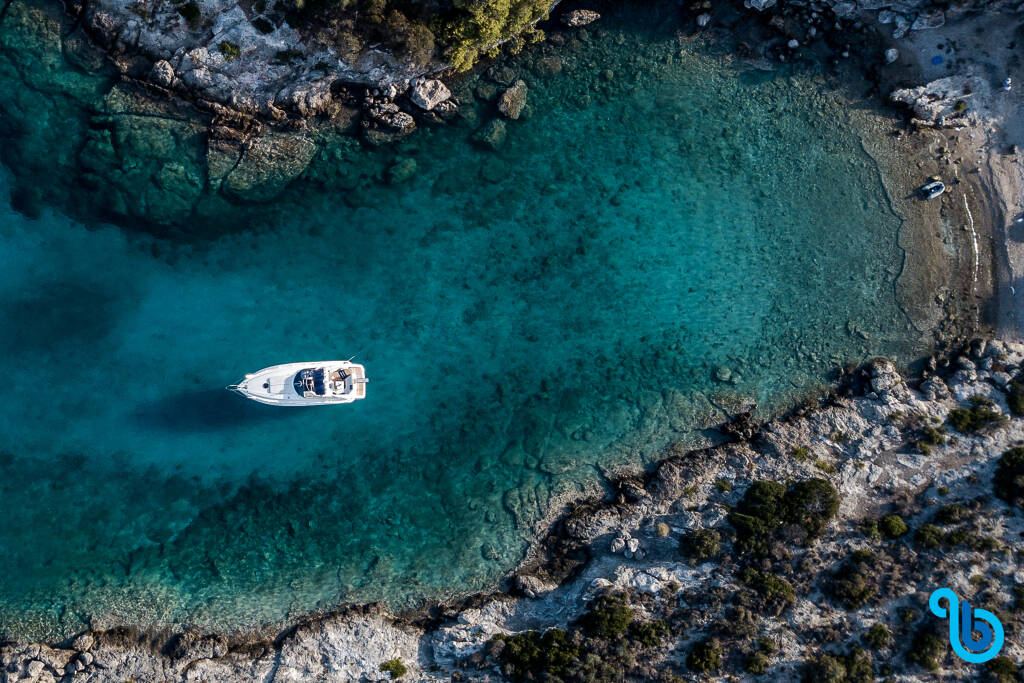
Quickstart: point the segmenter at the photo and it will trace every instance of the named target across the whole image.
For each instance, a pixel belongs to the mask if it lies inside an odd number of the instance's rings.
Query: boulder
[[[495,150],[499,149],[504,143],[507,133],[506,123],[499,119],[493,119],[478,130],[473,137],[473,141],[482,146]]]
[[[530,575],[516,575],[512,581],[512,586],[514,590],[520,594],[532,599],[540,597],[554,589],[555,586],[547,584],[537,577]]]
[[[952,124],[956,118],[965,116],[972,111],[978,99],[986,100],[990,93],[990,87],[986,81],[976,76],[955,75],[938,79],[922,86],[894,91],[890,96],[893,101],[911,107],[918,122],[939,126]]]
[[[885,60],[886,64],[890,64],[896,62],[899,58],[899,53],[898,49],[894,48],[888,48],[885,52]]]
[[[273,133],[250,141],[236,167],[223,179],[222,190],[235,197],[251,201],[268,201],[276,197],[288,184],[302,173],[312,160],[317,148],[315,144],[305,136]]]
[[[744,7],[751,8],[758,11],[762,11],[775,5],[777,0],[744,0]]]
[[[944,12],[940,9],[923,12],[916,17],[910,27],[910,30],[914,31],[938,28],[945,24]]]
[[[564,25],[571,28],[581,27],[592,23],[600,18],[600,14],[594,11],[585,9],[577,9],[571,11],[563,16],[561,20]]]
[[[165,60],[158,60],[151,69],[149,78],[154,83],[163,87],[168,88],[172,86],[175,79],[175,72],[171,64]]]
[[[398,106],[393,103],[377,103],[369,106],[365,112],[366,118],[362,121],[364,136],[369,143],[376,144],[381,144],[392,141],[409,134],[415,129],[415,121],[411,115],[400,110]]]
[[[505,116],[514,120],[519,118],[526,104],[528,89],[526,83],[522,80],[518,80],[512,86],[507,89],[499,96],[497,105],[500,112]]]
[[[389,184],[399,184],[408,180],[415,175],[417,168],[417,163],[415,159],[407,158],[397,162],[388,169],[388,180]]]
[[[439,80],[435,79],[420,79],[413,85],[410,96],[413,102],[421,108],[427,111],[432,110],[440,104],[449,100],[451,93],[447,86]]]

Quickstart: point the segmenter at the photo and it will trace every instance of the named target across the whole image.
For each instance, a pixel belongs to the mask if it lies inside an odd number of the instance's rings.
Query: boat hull
[[[332,405],[350,403],[365,398],[367,381],[364,366],[348,361],[310,361],[271,366],[249,374],[237,384],[228,386],[228,389],[249,399],[268,405],[299,407],[317,405]],[[305,396],[299,393],[294,387],[296,376],[300,371],[323,367],[328,375],[333,372],[342,372],[352,378],[352,389],[348,393],[336,395],[329,391],[324,395],[309,395],[313,392],[306,392]]]

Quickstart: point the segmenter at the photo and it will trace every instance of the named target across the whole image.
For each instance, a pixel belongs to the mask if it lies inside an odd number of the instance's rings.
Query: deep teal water
[[[674,444],[705,444],[727,412],[756,401],[762,417],[783,409],[821,385],[836,366],[882,353],[908,359],[923,350],[895,301],[894,284],[902,263],[897,220],[888,207],[875,164],[863,152],[846,102],[811,75],[772,75],[744,73],[726,60],[681,50],[673,38],[612,20],[558,75],[533,84],[531,119],[515,123],[499,154],[473,147],[461,126],[423,132],[395,153],[417,159],[417,175],[401,186],[364,182],[356,191],[332,184],[329,149],[304,181],[244,231],[212,241],[165,241],[50,210],[26,219],[3,201],[0,216],[0,370],[9,388],[0,411],[0,490],[6,513],[0,532],[0,625],[13,634],[73,632],[87,622],[246,628],[344,602],[384,600],[398,608],[490,586],[522,558],[534,523],[555,496],[581,490],[610,468],[652,462]],[[245,373],[277,362],[357,355],[372,377],[367,400],[350,406],[288,411],[246,402],[222,389]],[[722,365],[736,378],[723,384],[713,377]],[[610,63],[617,77],[596,77]]]

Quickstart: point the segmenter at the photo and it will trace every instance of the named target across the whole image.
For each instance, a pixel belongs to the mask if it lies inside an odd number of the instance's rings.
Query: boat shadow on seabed
[[[247,400],[221,388],[186,391],[141,405],[133,416],[146,427],[176,432],[193,432],[214,431],[250,424],[287,419],[296,415],[295,411],[279,410]]]

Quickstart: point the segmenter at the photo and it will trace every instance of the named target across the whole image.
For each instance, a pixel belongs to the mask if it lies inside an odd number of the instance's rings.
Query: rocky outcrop
[[[561,20],[564,25],[570,28],[575,28],[585,26],[594,22],[600,19],[600,14],[593,10],[581,9],[576,9],[564,14]]]
[[[221,186],[224,192],[238,199],[261,202],[271,200],[283,191],[286,186],[306,169],[316,152],[317,146],[305,136],[270,133],[250,140],[240,151],[238,162],[223,178]]]
[[[116,0],[99,0],[85,5],[84,24],[113,57],[113,63],[127,75],[136,75],[139,59],[150,60],[149,79],[155,84],[194,99],[214,102],[242,113],[275,119],[281,111],[304,118],[324,112],[330,99],[330,86],[338,82],[391,91],[392,97],[408,89],[411,78],[443,68],[437,62],[418,66],[378,48],[367,48],[354,55],[340,55],[335,47],[306,39],[284,19],[283,9],[274,3],[242,4],[234,0],[194,0],[150,6],[140,11]]]
[[[372,103],[365,109],[365,117],[362,123],[363,134],[365,139],[372,144],[377,145],[388,143],[410,134],[416,127],[415,121],[411,115],[401,110],[396,104],[389,102]]]
[[[434,79],[418,79],[413,85],[411,90],[410,97],[415,104],[426,111],[432,110],[439,105],[448,101],[451,96],[451,92],[440,80]]]
[[[977,109],[977,102],[987,100],[991,94],[991,88],[985,80],[976,76],[955,75],[935,80],[925,85],[913,88],[896,90],[891,95],[891,99],[912,109],[918,125],[941,126],[963,125]]]

